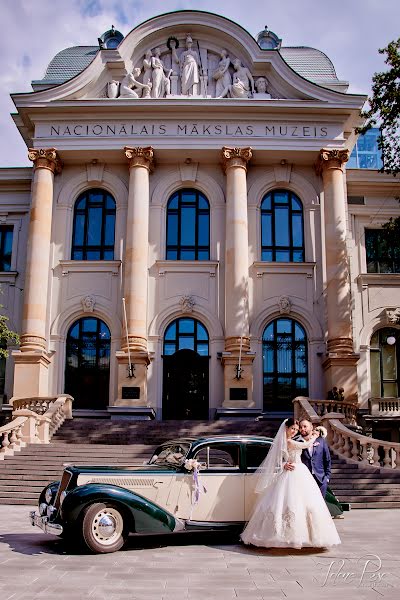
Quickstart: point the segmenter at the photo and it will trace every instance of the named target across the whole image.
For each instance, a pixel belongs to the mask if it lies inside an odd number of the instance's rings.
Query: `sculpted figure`
[[[144,84],[136,80],[140,74],[141,70],[140,68],[135,68],[132,72],[126,75],[121,82],[120,91],[120,98],[138,98],[142,97],[144,98],[150,96],[151,84]]]
[[[145,57],[143,61],[143,84],[148,85],[152,82],[152,52],[151,50],[147,50]]]
[[[189,96],[198,95],[199,73],[199,58],[198,53],[194,50],[192,50],[193,40],[189,34],[186,39],[186,50],[181,54],[179,62],[180,66],[181,88],[181,94]]]
[[[152,57],[151,62],[153,70],[152,73],[152,98],[162,98],[166,95],[170,95],[170,86],[171,88],[170,77],[173,69],[167,71],[164,66],[163,62],[160,58],[161,53],[160,48],[155,48],[155,56]]]
[[[255,92],[254,87],[254,80],[248,68],[244,67],[239,59],[236,59],[233,63],[235,71],[233,78],[233,82],[230,88],[230,93],[233,98],[247,98]]]
[[[112,99],[117,98],[118,94],[119,85],[119,81],[113,80],[107,84],[107,97]]]
[[[271,99],[271,95],[267,92],[267,81],[265,77],[259,77],[255,83],[255,85],[257,92],[257,96],[261,96],[262,98]]]
[[[229,92],[232,81],[231,76],[228,70],[231,62],[230,58],[227,53],[228,52],[224,49],[220,52],[221,59],[218,66],[218,68],[214,71],[213,76],[214,80],[216,80],[216,91],[215,98],[222,98],[226,97]]]

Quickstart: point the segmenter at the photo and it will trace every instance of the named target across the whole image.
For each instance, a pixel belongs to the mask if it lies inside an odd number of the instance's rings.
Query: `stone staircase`
[[[50,445],[31,444],[0,462],[0,504],[36,504],[41,490],[50,482],[59,479],[65,463],[127,466],[147,462],[155,446],[169,439],[191,435],[197,436],[217,434],[244,433],[270,436],[274,436],[281,420],[256,422],[251,420],[223,420],[207,422],[199,421],[111,421],[103,419],[90,419],[76,418],[65,423],[53,438]],[[353,463],[347,463],[332,453],[332,471],[331,486],[340,501],[350,503],[353,509],[360,508],[400,508],[400,471],[361,466]]]

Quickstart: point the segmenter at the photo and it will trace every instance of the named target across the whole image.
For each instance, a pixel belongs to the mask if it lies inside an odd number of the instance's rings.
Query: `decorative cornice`
[[[154,149],[150,146],[148,147],[124,147],[125,155],[129,161],[129,168],[140,166],[147,168],[151,172],[154,167]]]
[[[342,170],[342,165],[349,160],[350,153],[348,149],[326,149],[321,149],[315,168],[317,175],[321,175],[324,169],[329,168],[338,169]]]
[[[251,147],[239,148],[237,147],[233,148],[224,146],[222,149],[222,164],[224,172],[230,167],[239,167],[247,169],[247,164],[252,157],[252,151]]]
[[[59,157],[55,148],[41,149],[36,149],[30,148],[28,151],[28,159],[34,163],[35,170],[41,168],[47,169],[56,174],[61,173],[62,169],[62,163]]]

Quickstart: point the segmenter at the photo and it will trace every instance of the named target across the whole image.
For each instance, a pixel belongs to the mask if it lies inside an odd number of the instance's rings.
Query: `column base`
[[[128,353],[123,351],[117,351],[116,356],[118,364],[118,390],[117,399],[109,406],[114,407],[124,407],[128,408],[137,407],[148,407],[147,394],[147,367],[150,361],[149,356],[147,351],[139,352],[130,352],[131,362],[134,366],[132,372],[132,376],[129,375]]]
[[[48,381],[48,369],[51,362],[51,356],[44,351],[38,350],[26,351],[22,352],[20,350],[11,352],[14,360],[14,378],[13,397],[49,396]]]
[[[340,356],[328,356],[322,364],[325,374],[325,384],[326,398],[329,391],[334,387],[343,388],[344,392],[344,399],[347,401],[357,403],[358,397],[357,370],[357,365],[359,358],[358,354],[354,353]]]
[[[254,408],[255,404],[253,400],[253,362],[256,355],[242,354],[240,364],[240,373],[238,373],[239,359],[239,353],[233,353],[223,352],[221,360],[224,370],[224,397],[223,408],[231,408],[242,409]]]

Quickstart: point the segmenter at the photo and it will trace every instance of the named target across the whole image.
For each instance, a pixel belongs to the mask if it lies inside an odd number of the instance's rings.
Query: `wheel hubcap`
[[[98,512],[93,519],[92,524],[92,532],[96,540],[103,545],[111,545],[118,541],[123,532],[123,519],[119,511],[111,507],[107,507]]]

